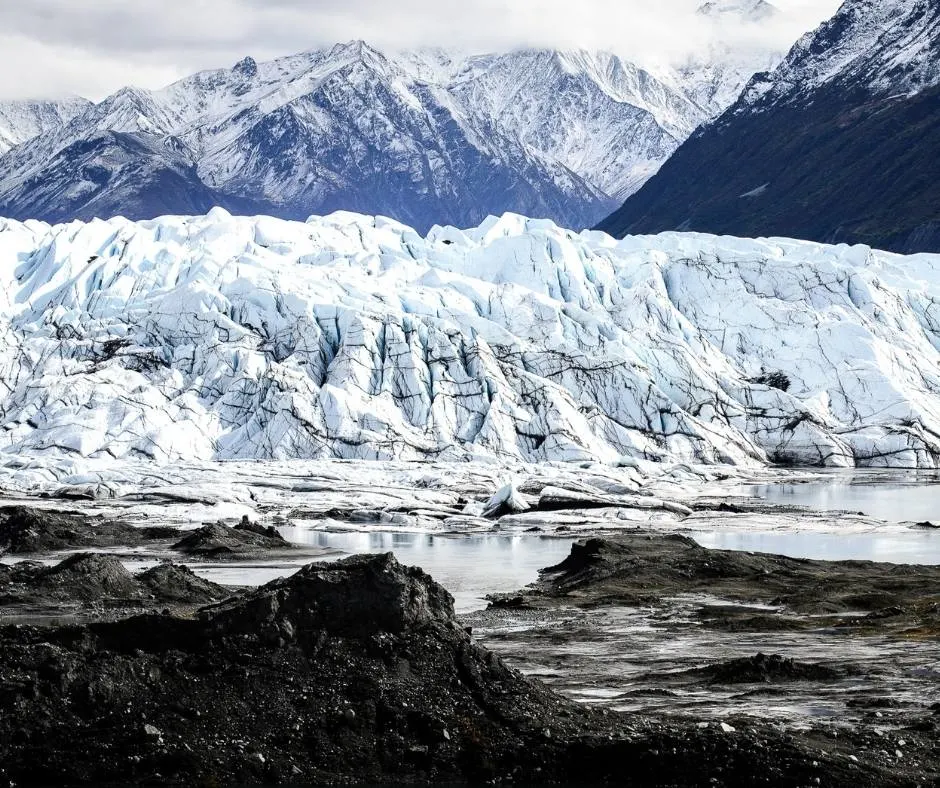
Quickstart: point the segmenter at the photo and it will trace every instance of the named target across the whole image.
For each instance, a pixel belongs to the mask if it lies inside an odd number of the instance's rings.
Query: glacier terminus
[[[1,458],[31,455],[181,460],[324,458],[625,462],[639,460],[754,466],[771,463],[829,466],[935,468],[940,460],[940,256],[902,257],[869,249],[776,239],[745,240],[684,233],[614,240],[600,232],[575,233],[550,223],[509,214],[468,230],[436,226],[425,236],[393,220],[343,213],[301,221],[235,217],[218,208],[206,215],[135,222],[119,219],[58,225],[0,220],[3,412]]]

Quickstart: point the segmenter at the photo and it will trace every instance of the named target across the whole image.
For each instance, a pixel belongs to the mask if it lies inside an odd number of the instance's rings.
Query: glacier
[[[934,468],[940,463],[940,255],[899,256],[870,249],[778,239],[751,240],[677,233],[616,239],[599,232],[574,233],[547,221],[506,214],[468,230],[436,226],[425,236],[390,219],[341,212],[299,223],[266,217],[236,217],[215,208],[208,215],[133,222],[120,218],[56,225],[0,219],[0,349],[1,466],[23,465],[32,458],[176,463],[233,460],[337,459],[495,463],[592,462],[625,467],[668,462],[759,467],[769,464]]]

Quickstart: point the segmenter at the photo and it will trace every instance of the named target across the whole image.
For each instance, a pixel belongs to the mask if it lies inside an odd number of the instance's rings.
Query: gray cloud
[[[578,46],[609,49],[642,62],[675,60],[722,40],[740,49],[773,47],[785,51],[799,35],[835,12],[839,0],[775,0],[783,13],[770,24],[715,26],[694,13],[699,0],[452,0],[445,5],[437,0],[315,0],[167,0],[134,4],[123,0],[21,0],[0,3],[0,49],[4,54],[4,68],[0,83],[0,98],[55,95],[77,93],[96,99],[128,83],[155,88],[200,69],[229,66],[248,53],[261,60],[359,37],[388,48],[422,45],[456,46],[473,49],[509,49],[522,46]]]

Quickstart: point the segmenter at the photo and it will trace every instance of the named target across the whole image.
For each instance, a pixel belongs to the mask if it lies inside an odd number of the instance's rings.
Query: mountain
[[[246,58],[230,69],[202,72],[156,92],[127,88],[0,156],[0,215],[56,221],[105,217],[115,212],[136,220],[169,212],[201,212],[209,204],[296,219],[341,209],[391,216],[426,231],[434,222],[468,226],[505,211],[552,218],[569,227],[591,226],[639,188],[698,125],[715,113],[714,101],[702,105],[693,95],[693,74],[654,73],[611,54],[580,51],[529,50],[502,54],[468,55],[437,49],[386,54],[359,41],[261,63]],[[736,75],[708,74],[709,83],[744,82]]]
[[[676,68],[685,92],[695,103],[705,109],[709,120],[714,119],[735,102],[755,74],[772,70],[782,61],[786,53],[758,47],[746,46],[740,41],[731,44],[720,35],[716,35],[704,52],[694,54]],[[781,11],[764,0],[715,0],[699,6],[697,14],[719,29],[726,24],[738,29],[750,27],[759,28],[779,16]]]
[[[736,103],[713,123],[695,133],[639,192],[599,226],[615,235],[689,229],[746,236],[781,235],[830,242],[862,243],[895,251],[940,251],[940,5],[931,0],[847,0],[834,17],[798,42],[781,65],[770,74],[756,76]]]
[[[749,22],[762,22],[777,16],[780,10],[765,0],[712,0],[705,3],[698,8],[697,13],[707,18],[718,18],[730,16]]]
[[[171,217],[135,223],[122,219],[58,225],[0,220],[0,249],[11,264],[0,268],[0,430],[0,466],[94,458],[185,460],[325,458],[631,462],[642,460],[754,465],[772,461],[838,466],[937,467],[940,462],[940,340],[934,309],[940,294],[940,256],[909,257],[788,240],[754,241],[689,234],[629,238],[618,243],[602,233],[575,234],[550,222],[511,215],[489,219],[474,230],[434,227],[426,238],[392,220],[341,213],[300,223],[264,217],[236,218],[217,208],[205,217]]]
[[[83,98],[74,97],[56,101],[0,101],[0,156],[16,145],[59,128],[92,104]]]

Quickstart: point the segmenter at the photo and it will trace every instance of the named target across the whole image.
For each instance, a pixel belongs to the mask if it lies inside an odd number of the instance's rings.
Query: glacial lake
[[[402,564],[420,567],[454,595],[456,611],[463,613],[486,607],[486,594],[514,591],[536,580],[540,569],[559,563],[567,557],[574,539],[549,537],[527,534],[514,535],[488,534],[459,536],[387,532],[328,532],[297,528],[282,528],[281,533],[290,541],[308,547],[332,551],[321,560],[336,560],[348,555],[392,552]],[[234,562],[222,565],[188,564],[195,572],[215,582],[226,584],[260,584],[291,573],[312,559],[308,557],[296,562],[272,564]]]
[[[884,533],[844,534],[808,531],[794,532],[753,532],[729,530],[690,533],[698,543],[708,548],[773,554],[830,561],[859,560],[905,564],[940,565],[940,531],[917,531]]]
[[[187,563],[194,571],[210,580],[228,585],[259,584],[293,573],[301,566],[315,560],[335,560],[352,554],[393,552],[402,564],[420,566],[454,595],[458,612],[467,612],[485,607],[487,594],[514,591],[536,580],[541,569],[563,561],[578,533],[557,537],[530,533],[436,534],[422,532],[358,531],[326,531],[300,526],[280,529],[285,538],[307,549],[297,556],[266,561],[227,562],[223,564]],[[823,560],[869,560],[894,563],[940,564],[940,531],[900,526],[890,523],[861,532],[839,533],[837,525],[823,531],[818,528],[765,530],[732,526],[683,531],[708,548],[770,553]],[[795,483],[752,485],[732,489],[732,495],[762,498],[770,503],[824,510],[857,512],[894,522],[940,522],[940,475],[898,472],[834,474],[830,480]],[[134,570],[153,563],[130,561]]]
[[[334,560],[353,554],[393,552],[401,563],[421,567],[454,595],[457,612],[464,613],[485,607],[487,594],[514,591],[536,580],[541,569],[558,564],[566,558],[577,536],[551,537],[527,534],[437,535],[421,533],[316,531],[298,528],[281,530],[287,539],[307,547],[330,551],[320,560]],[[710,531],[696,531],[688,534],[704,547],[769,553],[824,560],[869,560],[894,563],[940,564],[940,531],[892,530],[888,532],[842,534],[813,531],[787,532],[739,531],[717,529]],[[308,557],[295,562],[267,563],[188,564],[199,575],[223,584],[260,584],[291,573],[312,559]]]
[[[784,483],[748,485],[739,490],[739,494],[762,499],[773,504],[800,506],[818,510],[860,512],[868,516],[894,522],[919,522],[930,521],[940,524],[940,472],[888,471],[867,472],[837,472],[829,479],[799,483]]]

